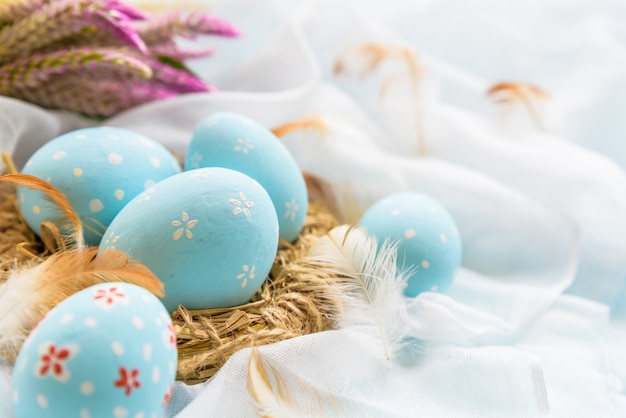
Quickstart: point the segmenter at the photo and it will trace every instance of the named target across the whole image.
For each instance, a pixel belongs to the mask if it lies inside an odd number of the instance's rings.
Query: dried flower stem
[[[549,96],[545,91],[538,87],[527,83],[517,82],[499,82],[490,87],[487,91],[487,95],[493,97],[497,103],[510,104],[519,101],[528,113],[531,119],[538,130],[544,130],[545,128],[534,102],[537,99],[541,100],[545,99]]]

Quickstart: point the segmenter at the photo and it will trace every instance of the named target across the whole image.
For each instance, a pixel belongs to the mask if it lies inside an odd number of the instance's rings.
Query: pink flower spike
[[[197,25],[198,28],[202,28],[204,29],[198,32],[205,34],[211,34],[218,35],[226,37],[237,37],[241,36],[241,32],[233,25],[228,22],[209,15],[203,15]]]
[[[148,51],[147,47],[134,27],[125,22],[113,19],[108,12],[99,11],[94,14],[101,18],[101,20],[97,20],[93,23],[100,28],[112,34],[126,44],[133,46],[146,55]]]
[[[175,45],[162,45],[150,47],[149,51],[150,55],[155,56],[166,56],[174,59],[180,61],[184,61],[188,59],[192,59],[205,58],[211,56],[215,53],[215,49],[211,48],[194,50],[182,50],[178,49]]]
[[[128,18],[128,20],[134,20],[132,21],[142,20],[146,20],[148,16],[144,13],[133,7],[129,5],[125,4],[118,0],[106,0],[105,4],[105,8],[112,11],[116,11]]]

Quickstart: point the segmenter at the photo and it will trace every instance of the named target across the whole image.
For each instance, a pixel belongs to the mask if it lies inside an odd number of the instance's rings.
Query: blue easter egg
[[[271,269],[278,245],[278,223],[272,202],[267,193],[259,183],[242,173],[228,169],[213,167],[184,172],[163,180],[138,196],[121,211],[110,225],[100,246],[101,249],[112,248],[123,251],[150,268],[165,285],[165,297],[162,301],[171,313],[181,304],[189,309],[223,308],[246,303],[258,289]]]
[[[181,167],[169,151],[155,141],[125,129],[108,127],[93,127],[70,132],[53,139],[34,153],[25,165],[23,172],[47,181],[66,196],[75,212],[79,215],[84,225],[84,238],[89,245],[98,245],[106,228],[119,211],[134,197],[157,182],[181,171]],[[61,213],[56,206],[49,202],[41,192],[19,187],[18,193],[20,209],[26,222],[33,231],[39,233],[41,222],[48,221],[58,223],[61,218]]]
[[[48,417],[53,418],[82,417],[143,417],[162,416],[164,404],[169,400],[176,374],[177,364],[176,336],[171,321],[159,299],[141,287],[125,283],[107,283],[93,286],[76,293],[59,304],[48,313],[26,339],[15,363],[12,380],[14,413],[16,418]]]
[[[248,118],[234,113],[221,112],[213,114],[205,119],[196,127],[187,152],[185,163],[186,169],[215,166],[227,168],[239,171],[255,179],[265,188],[272,200],[278,217],[281,239],[291,242],[297,238],[305,220],[308,203],[308,197],[305,182],[301,171],[294,159],[286,148],[272,132]]]
[[[431,197],[419,193],[407,192],[388,196],[377,202],[366,211],[359,222],[370,233],[377,237],[381,244],[386,238],[399,242],[397,262],[400,269],[407,269],[411,272],[405,290],[406,296],[415,296],[423,291],[444,292],[453,280],[454,272],[460,265],[462,257],[462,243],[454,220],[445,207]]]

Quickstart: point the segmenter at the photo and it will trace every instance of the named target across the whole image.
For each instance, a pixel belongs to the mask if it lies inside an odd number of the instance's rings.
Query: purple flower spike
[[[99,11],[94,14],[100,18],[93,21],[94,25],[112,34],[121,41],[126,44],[134,47],[146,55],[148,49],[146,45],[134,27],[127,22],[117,20],[112,16],[110,12],[104,11]]]
[[[188,15],[184,15],[181,13],[171,13],[157,17],[145,22],[137,22],[137,28],[143,40],[150,46],[160,45],[164,43],[169,43],[174,36],[179,36],[192,39],[200,35],[214,35],[228,37],[238,37],[240,33],[235,27],[229,23],[220,19],[200,13],[192,13]]]

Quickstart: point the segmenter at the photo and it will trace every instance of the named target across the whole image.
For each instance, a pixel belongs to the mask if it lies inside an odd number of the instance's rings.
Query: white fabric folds
[[[215,2],[213,10],[240,27],[246,36],[238,41],[220,41],[217,55],[191,65],[222,90],[218,93],[189,95],[137,107],[103,123],[141,132],[183,155],[196,123],[216,110],[240,112],[271,128],[297,119],[318,118],[326,130],[306,129],[290,133],[283,140],[302,168],[330,182],[346,211],[343,220],[354,223],[368,206],[389,193],[408,190],[426,193],[443,202],[457,222],[464,245],[463,265],[446,294],[427,293],[405,300],[407,312],[407,343],[389,364],[381,354],[380,341],[375,331],[355,327],[311,335],[260,348],[264,360],[284,379],[301,416],[444,417],[626,417],[626,155],[626,124],[621,116],[626,104],[626,34],[621,23],[626,16],[626,5],[615,1],[497,1],[460,2],[455,0],[378,2],[227,0]],[[209,382],[191,387],[178,383],[165,415],[169,417],[257,417],[257,408],[246,386],[250,350],[240,350]],[[0,96],[0,145],[21,164],[47,139],[90,123],[59,112],[50,112]],[[498,104],[485,94],[489,87],[504,80],[527,82],[545,89],[548,97],[536,99],[530,111],[523,102]],[[368,53],[357,45],[384,45],[388,50],[409,52],[414,62],[390,53],[376,68],[367,68]],[[0,364],[0,416],[8,410],[10,366]],[[410,78],[413,63],[419,76]],[[197,43],[212,44],[211,38]]]

